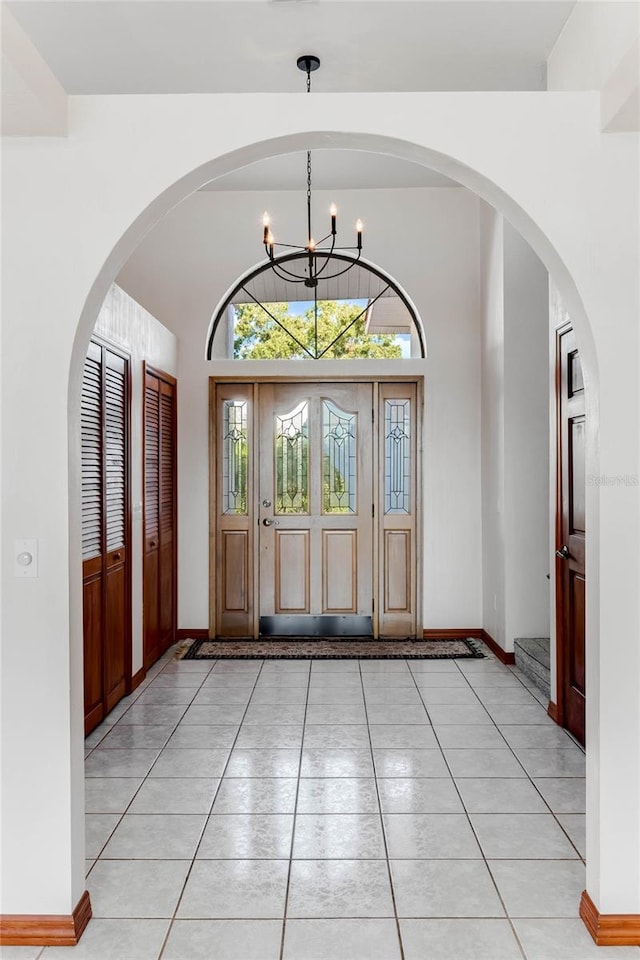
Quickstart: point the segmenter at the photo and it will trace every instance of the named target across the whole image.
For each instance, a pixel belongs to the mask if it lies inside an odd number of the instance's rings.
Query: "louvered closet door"
[[[176,536],[175,528],[176,512],[175,468],[176,438],[175,382],[171,377],[147,370],[145,374],[144,461],[145,476],[144,481],[145,499],[144,522],[144,643],[145,667],[150,666],[175,640],[176,615],[175,602],[176,581],[175,560]]]
[[[128,637],[127,542],[127,445],[128,377],[127,360],[105,349],[104,375],[105,379],[104,410],[105,414],[105,512],[106,525],[105,578],[105,697],[107,712],[124,696],[126,679],[125,659]]]
[[[89,346],[84,371],[81,406],[82,442],[82,512],[85,728],[87,733],[94,728],[125,694],[130,670],[131,625],[128,550],[128,425],[129,421],[128,360],[93,341]]]
[[[160,641],[163,653],[175,640],[174,588],[174,525],[175,503],[174,475],[175,463],[175,387],[161,380],[159,402],[160,426],[159,459],[159,515],[158,519],[160,536],[159,571],[159,607]]]
[[[145,669],[151,666],[160,656],[159,610],[159,593],[158,586],[160,533],[159,528],[159,447],[160,435],[159,412],[160,382],[158,378],[146,372],[145,379],[144,418],[144,469],[145,473],[144,494],[144,656]]]
[[[103,693],[103,478],[102,376],[102,348],[91,342],[85,362],[81,402],[82,458],[82,543],[83,567],[84,682],[85,722],[89,733],[104,717]]]

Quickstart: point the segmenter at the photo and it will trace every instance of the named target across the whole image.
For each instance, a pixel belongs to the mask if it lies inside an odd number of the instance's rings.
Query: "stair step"
[[[515,664],[517,669],[521,670],[548,698],[550,694],[550,638],[516,638],[514,642]]]

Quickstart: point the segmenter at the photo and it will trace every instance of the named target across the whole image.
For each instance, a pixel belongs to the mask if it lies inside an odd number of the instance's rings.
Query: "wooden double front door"
[[[417,383],[331,382],[214,383],[211,396],[211,535],[211,633],[220,636],[415,636],[417,620],[416,572],[417,488]]]

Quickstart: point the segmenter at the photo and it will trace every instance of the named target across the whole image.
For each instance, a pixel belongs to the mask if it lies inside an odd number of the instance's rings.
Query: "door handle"
[[[264,518],[262,522],[264,526],[268,527],[272,525],[277,526],[279,525],[279,520],[275,520],[270,518]]]
[[[560,549],[556,550],[556,556],[561,559],[566,560],[570,558],[570,553],[567,545],[565,543]]]

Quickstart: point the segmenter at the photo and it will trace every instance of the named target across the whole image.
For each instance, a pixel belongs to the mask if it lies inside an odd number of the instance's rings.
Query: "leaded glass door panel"
[[[215,621],[215,634],[226,637],[240,637],[253,636],[255,628],[254,573],[254,486],[253,477],[255,457],[254,422],[254,384],[241,383],[237,384],[219,384],[216,391],[211,445],[215,454],[212,458],[212,481],[215,491],[215,516],[211,518],[215,547],[212,556],[212,590],[214,595]]]
[[[418,590],[420,559],[417,546],[417,535],[420,504],[419,490],[418,417],[417,384],[409,382],[383,382],[378,385],[378,426],[379,498],[380,504],[378,530],[378,627],[380,635],[392,637],[415,636],[418,628]]]
[[[258,497],[260,633],[275,635],[370,635],[373,630],[373,501],[372,383],[267,383],[259,385],[259,492]]]

